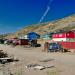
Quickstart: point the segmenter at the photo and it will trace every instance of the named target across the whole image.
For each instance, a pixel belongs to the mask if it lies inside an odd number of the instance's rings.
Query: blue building
[[[40,37],[43,39],[50,39],[48,34],[45,34]]]
[[[52,33],[48,33],[41,36],[42,39],[47,39],[51,40],[52,39],[52,35],[55,33],[50,32]]]
[[[40,38],[40,35],[34,32],[31,32],[26,35],[28,35],[28,39],[31,40],[36,40]]]

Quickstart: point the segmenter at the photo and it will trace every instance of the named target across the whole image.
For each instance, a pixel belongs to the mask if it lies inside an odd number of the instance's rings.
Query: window
[[[59,34],[59,37],[62,37],[62,34]]]

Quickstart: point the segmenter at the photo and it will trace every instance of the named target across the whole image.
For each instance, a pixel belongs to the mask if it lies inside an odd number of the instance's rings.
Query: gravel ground
[[[7,73],[8,70],[10,71],[15,75],[75,75],[75,53],[62,53],[56,52],[58,53],[52,53],[42,52],[43,47],[42,49],[42,47],[38,48],[27,48],[19,46],[15,47],[13,47],[5,45],[0,45],[0,51],[1,49],[7,52],[8,54],[13,56],[19,58],[19,61],[18,62],[14,62],[5,64],[5,68],[4,68],[6,71]],[[43,70],[35,70],[31,68],[32,69],[29,69],[25,68],[26,65],[31,64],[33,63],[34,64],[39,64],[44,66],[47,65],[53,65],[53,67],[51,68],[47,68]],[[4,67],[0,67],[0,75],[4,75],[2,73],[3,69],[2,68]],[[2,66],[1,63],[0,65]],[[9,69],[7,70],[5,69]]]

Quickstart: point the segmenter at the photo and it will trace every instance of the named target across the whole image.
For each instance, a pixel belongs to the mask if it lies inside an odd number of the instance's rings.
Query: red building
[[[68,31],[70,32],[66,32],[53,34],[53,40],[56,41],[67,41],[73,40],[74,42],[75,36],[75,32],[73,31]],[[71,41],[71,42],[72,42],[73,41]]]
[[[27,39],[19,39],[19,45],[29,45],[29,40]]]
[[[69,49],[75,49],[75,31],[68,31],[70,32],[66,32],[53,34],[53,41],[58,42],[60,42],[63,47]]]
[[[12,38],[13,39],[8,39],[10,40],[17,45],[28,45],[29,44],[29,40],[28,39],[24,39]]]

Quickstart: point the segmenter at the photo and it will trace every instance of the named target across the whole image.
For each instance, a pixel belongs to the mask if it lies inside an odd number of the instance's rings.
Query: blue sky
[[[53,0],[52,4],[49,3],[49,0],[0,0],[0,31],[1,35],[3,33],[9,33],[14,32],[26,26],[31,24],[35,24],[38,23],[41,17],[45,11],[47,7],[48,4],[51,8],[48,13],[45,17],[43,21],[41,22],[45,22],[54,20],[65,17],[66,16],[68,16],[75,13],[75,0]]]

